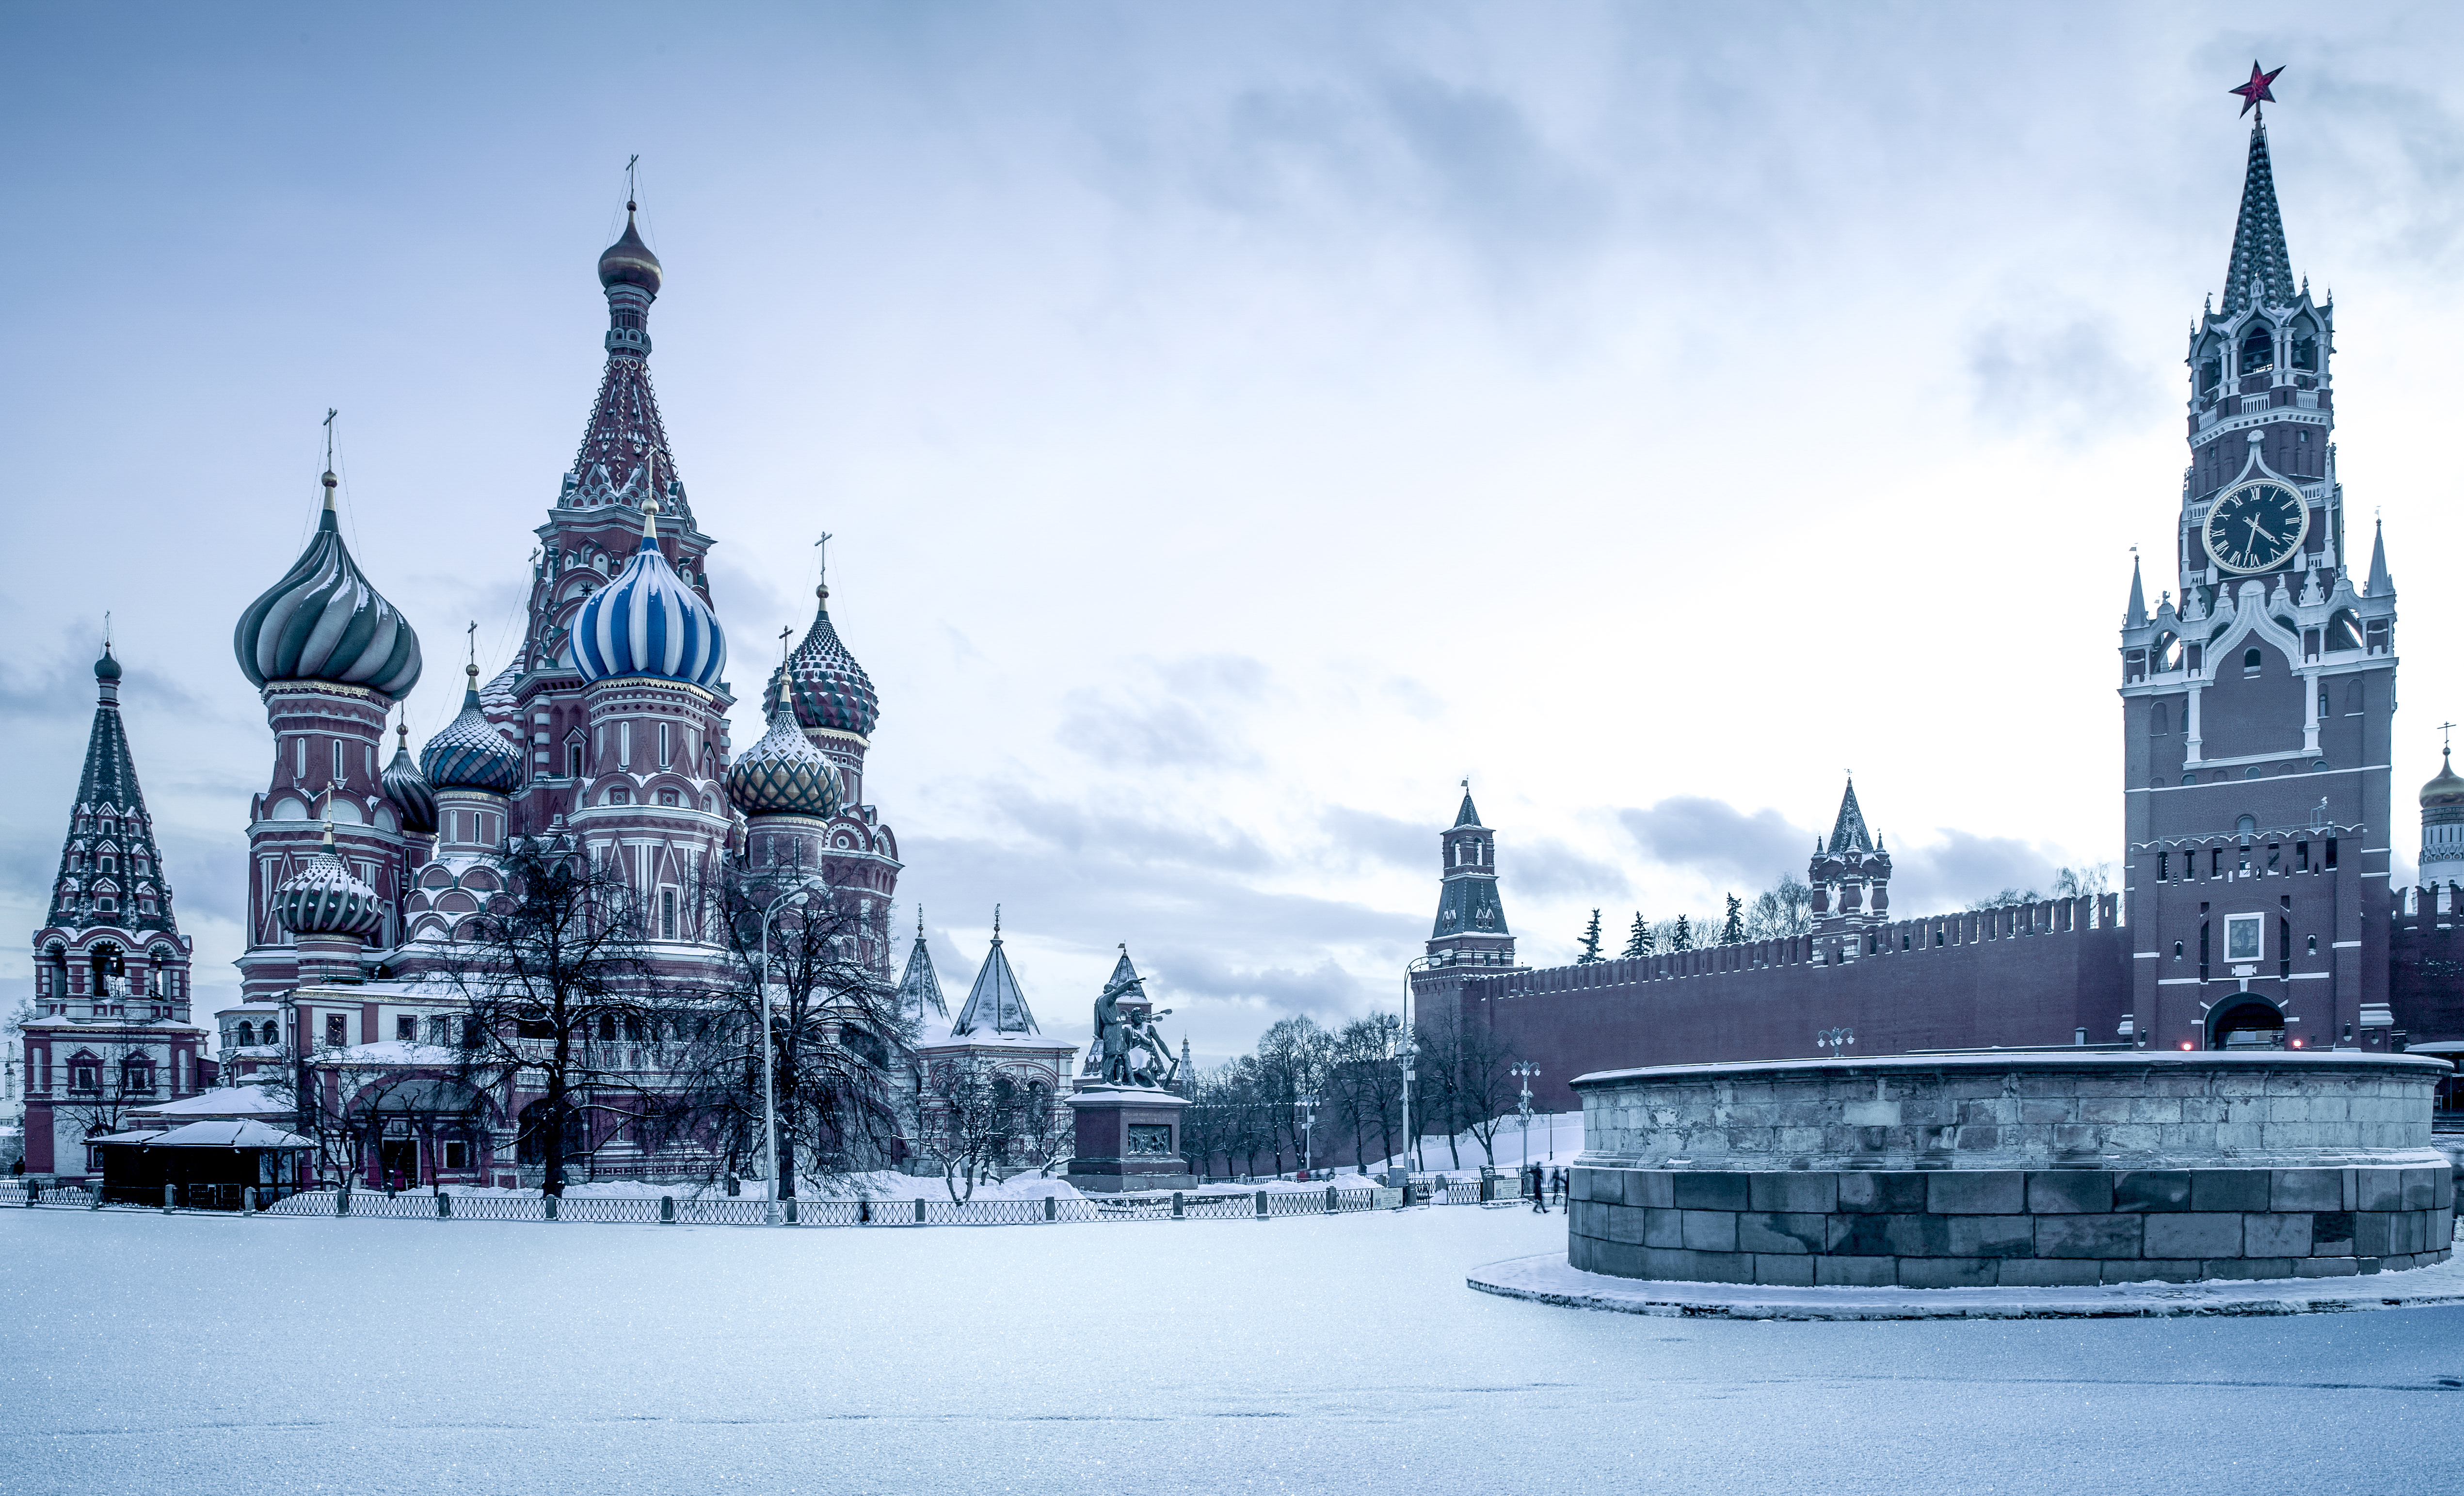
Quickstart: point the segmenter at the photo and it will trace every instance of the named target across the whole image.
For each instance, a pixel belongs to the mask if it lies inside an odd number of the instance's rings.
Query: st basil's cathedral
[[[46,929],[37,933],[34,1015],[24,1026],[27,1173],[75,1179],[97,1167],[88,1144],[135,1121],[154,1128],[206,1116],[303,1054],[349,1051],[355,1064],[436,1069],[458,1000],[421,978],[463,921],[500,889],[497,853],[511,838],[538,838],[621,871],[645,912],[649,964],[663,979],[715,978],[727,956],[697,896],[728,858],[805,869],[855,900],[866,964],[889,977],[888,913],[901,867],[895,834],[864,797],[866,759],[880,710],[874,685],[834,628],[825,582],[803,639],[765,674],[766,734],[740,755],[729,743],[729,649],[704,564],[715,540],[700,528],[649,381],[649,314],[664,277],[628,204],[626,231],[597,262],[608,311],[605,371],[575,459],[539,526],[519,651],[484,682],[475,654],[465,663],[461,711],[414,754],[395,712],[427,669],[419,634],[342,540],[329,464],[316,531],[295,563],[240,615],[232,636],[237,668],[262,696],[273,744],[269,776],[249,805],[247,932],[240,1001],[213,1014],[218,1045],[191,1019],[188,939],[180,935],[117,703],[121,666],[107,651],[95,667],[100,700]],[[514,1183],[510,1128],[399,1159],[404,1182]],[[1011,1022],[956,1023],[945,1042],[979,1046],[996,1040],[1052,1094],[1066,1089],[1075,1044],[1042,1039],[1021,1001]],[[919,932],[900,990],[939,994]],[[294,1109],[267,1100],[264,1121],[287,1125]],[[987,966],[1014,987],[997,939]]]

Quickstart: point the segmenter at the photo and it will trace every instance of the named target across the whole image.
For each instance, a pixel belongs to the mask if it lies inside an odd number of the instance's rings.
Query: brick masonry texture
[[[1577,1268],[1623,1277],[1798,1286],[2052,1287],[2132,1282],[2342,1276],[2425,1266],[2449,1260],[2454,1230],[2453,1182],[2444,1172],[2387,1167],[2177,1171],[1794,1172],[1784,1174],[1633,1169],[1578,1164],[1573,1170],[1569,1261]],[[1628,1203],[1635,1200],[1802,1207],[1732,1209]]]

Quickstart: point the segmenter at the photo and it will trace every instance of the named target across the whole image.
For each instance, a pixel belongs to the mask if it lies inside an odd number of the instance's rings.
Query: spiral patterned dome
[[[334,839],[329,822],[324,833],[324,849],[281,885],[275,894],[276,915],[285,929],[297,935],[345,935],[365,940],[383,926],[383,912],[377,892],[349,870],[334,852]]]
[[[624,284],[638,286],[655,296],[661,287],[663,275],[661,264],[640,237],[634,219],[635,205],[628,201],[627,229],[618,241],[603,253],[599,262],[599,275],[605,288]]]
[[[842,801],[843,785],[835,766],[803,735],[792,713],[773,710],[768,733],[731,764],[725,779],[730,801],[746,815],[791,814],[825,818],[835,814]]]
[[[803,728],[831,730],[869,737],[879,718],[878,697],[872,682],[837,635],[826,610],[827,588],[817,587],[817,619],[783,667],[786,677],[792,682],[796,721]],[[780,676],[775,672],[765,693],[764,712],[775,712],[780,696]]]
[[[477,667],[467,667],[468,684],[461,712],[447,726],[432,736],[422,752],[421,768],[428,783],[437,790],[478,790],[508,795],[520,781],[520,753],[487,717],[477,688]]]
[[[422,835],[432,833],[438,825],[433,788],[407,750],[407,725],[398,725],[398,750],[382,774],[381,785],[387,799],[395,805],[404,829]]]
[[[369,584],[341,540],[334,505],[335,475],[329,471],[321,478],[327,492],[317,533],[287,574],[245,611],[234,628],[234,651],[243,673],[259,688],[275,681],[318,680],[367,687],[399,700],[420,678],[421,657],[418,639],[406,618]]]
[[[650,675],[715,691],[725,664],[725,638],[711,607],[673,570],[658,547],[656,530],[657,502],[644,502],[645,531],[641,546],[623,570],[585,600],[571,626],[574,667],[587,682],[625,675]]]

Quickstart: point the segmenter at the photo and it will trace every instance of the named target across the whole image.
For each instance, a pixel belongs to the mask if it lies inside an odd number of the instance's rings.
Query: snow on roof
[[[143,1147],[257,1149],[307,1149],[315,1146],[308,1138],[260,1122],[242,1120],[207,1120],[192,1122],[157,1133],[124,1133],[89,1141],[104,1143],[133,1143]]]
[[[997,923],[989,951],[966,1001],[952,1023],[950,1036],[972,1039],[1023,1037],[1034,1034],[1038,1026],[1004,952]]]
[[[260,1084],[211,1089],[179,1100],[139,1110],[136,1114],[153,1117],[241,1117],[265,1114],[290,1114],[297,1111],[296,1106],[274,1099]]]

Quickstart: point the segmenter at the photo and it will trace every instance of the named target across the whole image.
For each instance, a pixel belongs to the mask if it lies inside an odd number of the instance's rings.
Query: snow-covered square
[[[1685,1321],[1550,1308],[1468,1290],[1474,1266],[1563,1247],[1563,1216],[1473,1206],[1271,1220],[969,1228],[827,1229],[255,1219],[111,1211],[0,1210],[0,1419],[10,1492],[579,1492],[1456,1491],[1990,1492],[2356,1493],[2453,1488],[2464,1460],[2447,1427],[2464,1393],[2464,1310],[2437,1309],[2281,1318],[1850,1324]],[[179,1262],[185,1289],[165,1290],[163,1263]]]

